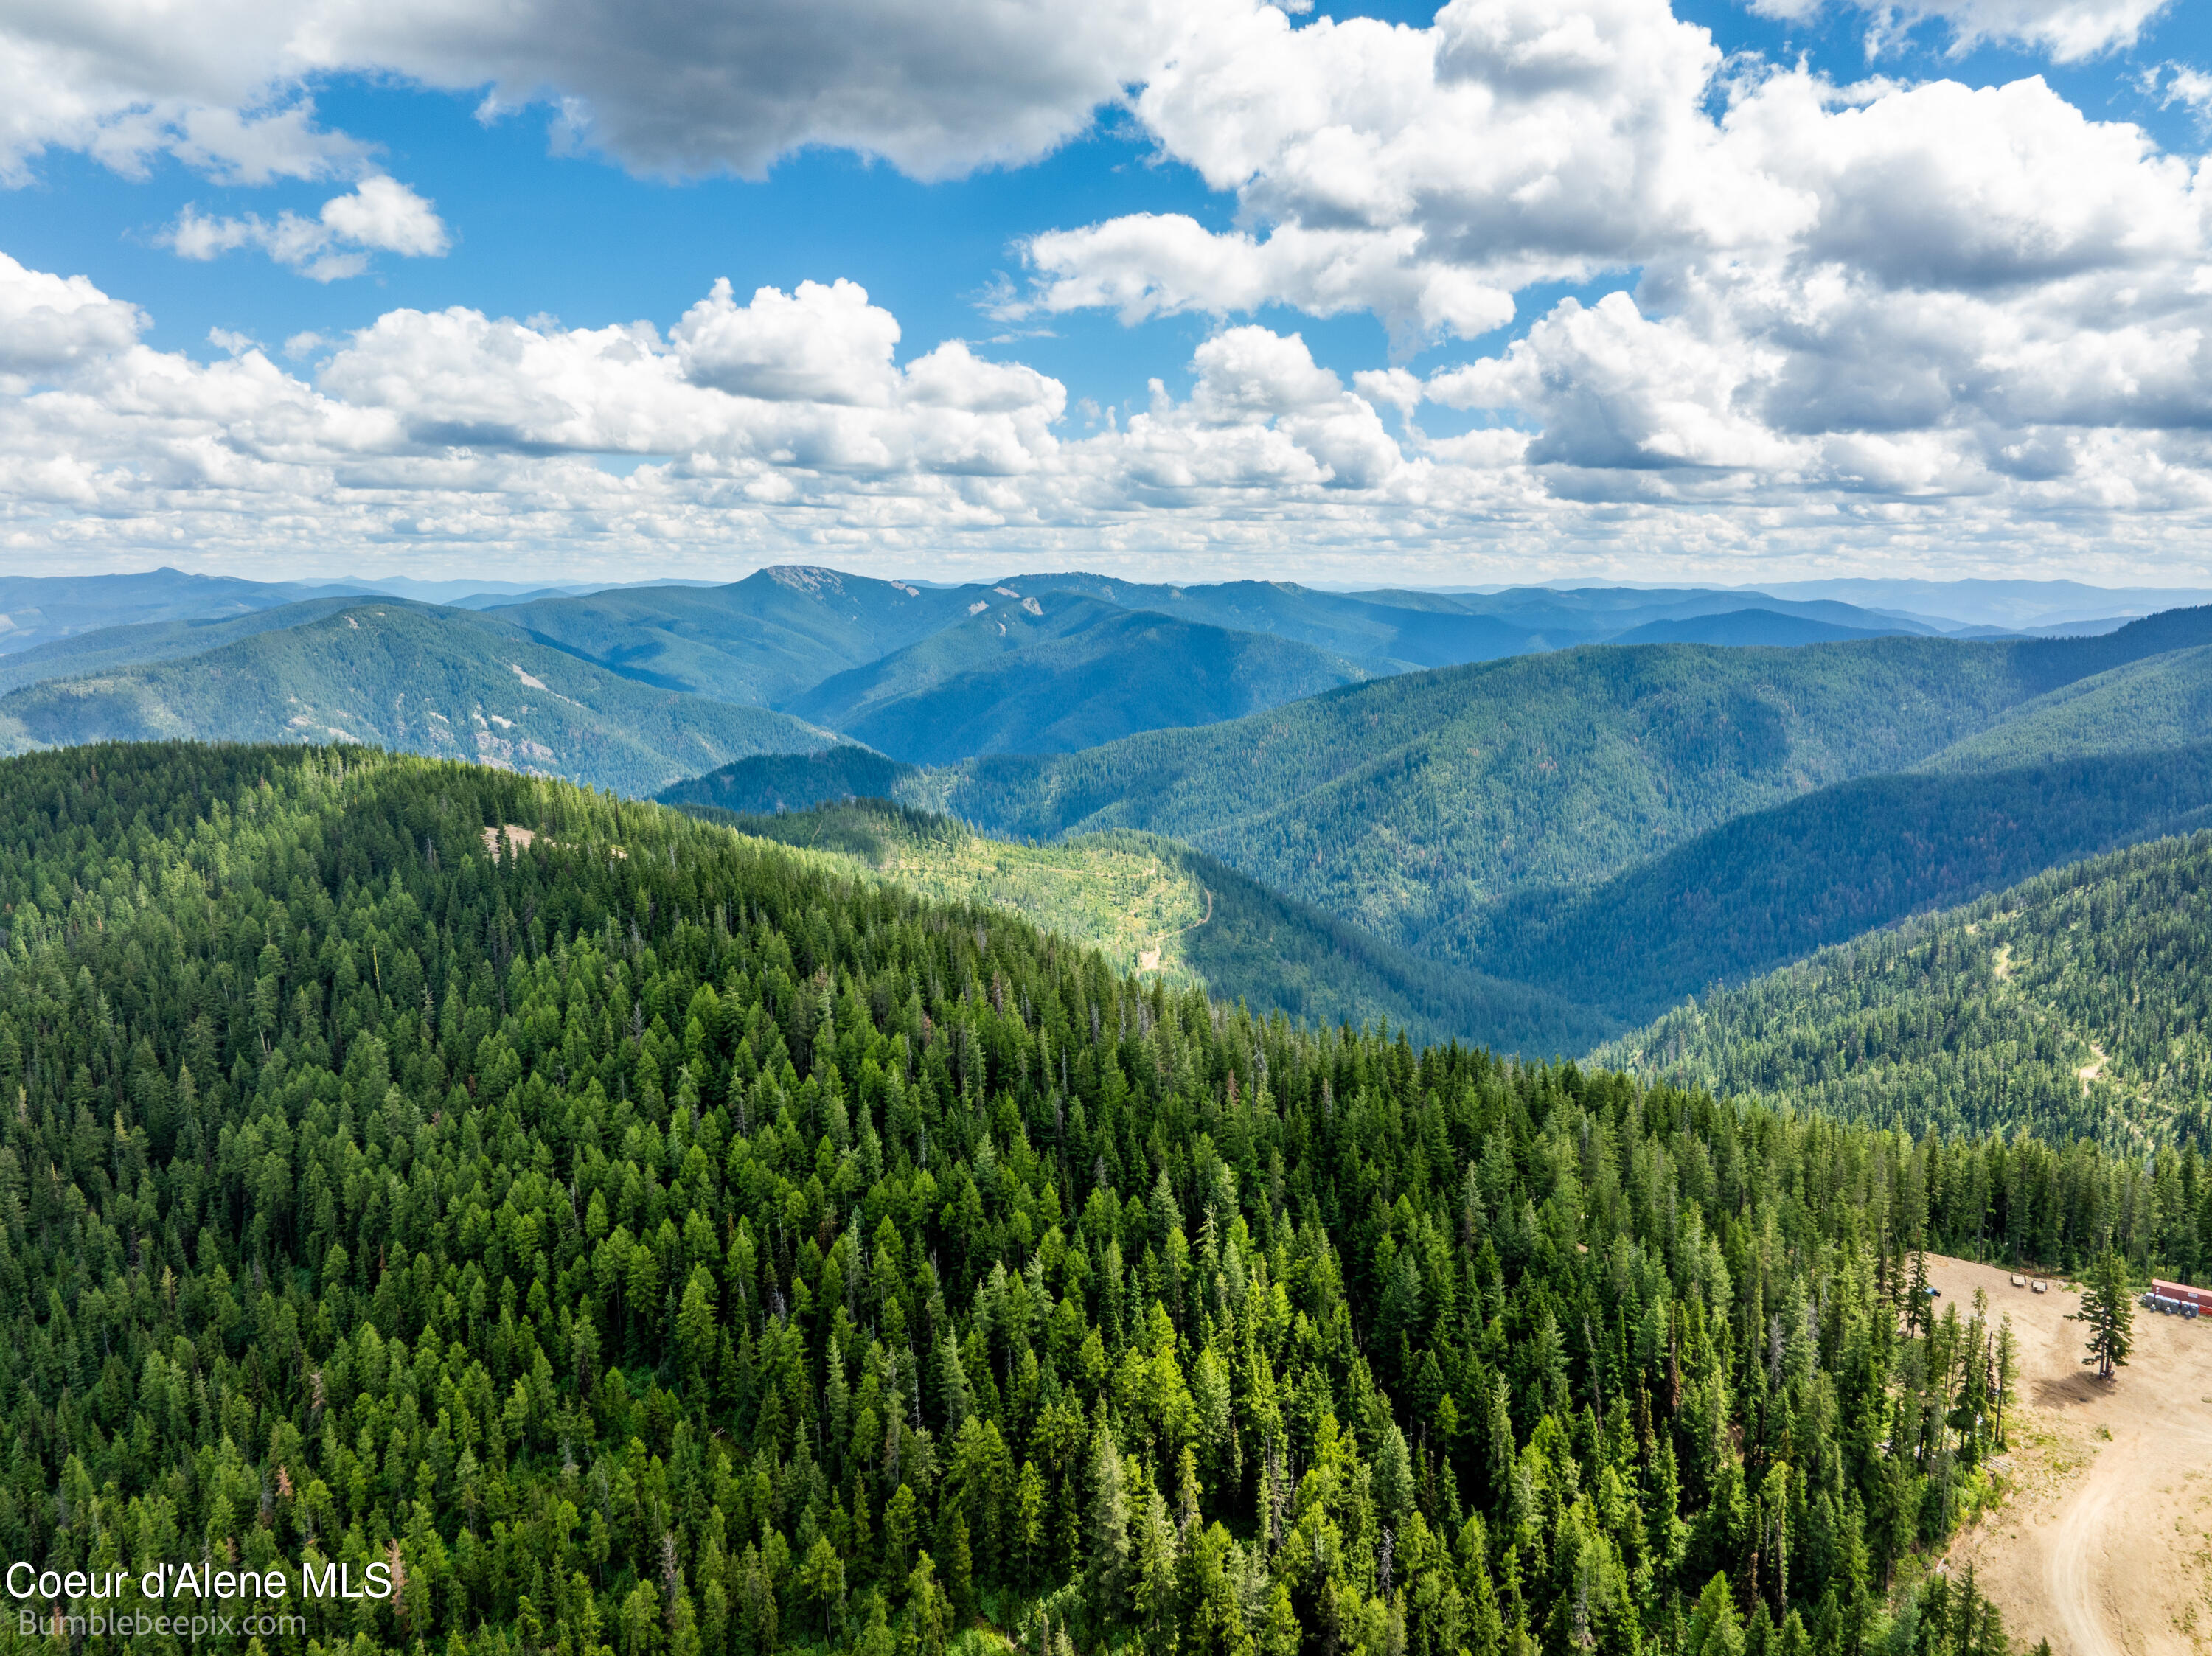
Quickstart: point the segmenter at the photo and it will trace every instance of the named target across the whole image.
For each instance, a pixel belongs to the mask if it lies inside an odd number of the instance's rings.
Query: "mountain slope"
[[[805,566],[768,567],[729,585],[625,588],[502,607],[489,613],[544,643],[642,682],[748,706],[777,706],[833,674],[876,659],[958,619],[977,596],[969,589],[929,589]]]
[[[958,623],[866,666],[838,675],[784,704],[793,715],[836,729],[908,763],[944,763],[979,754],[1067,752],[1146,730],[1207,724],[1243,715],[1364,678],[1353,664],[1293,640],[1192,623],[1148,611],[1124,610],[1059,589],[1034,589],[1018,598],[998,597]]]
[[[1738,641],[1686,637],[1631,640],[1626,635],[1643,627],[1688,622],[1752,609],[1852,632],[1939,635],[1944,629],[1923,617],[1879,615],[1855,605],[1827,600],[1789,599],[1748,589],[1562,588],[1545,586],[1509,588],[1491,593],[1454,593],[1448,600],[1470,613],[1492,616],[1540,634],[1548,647],[1565,647],[1577,643],[1631,641]]]
[[[2031,1131],[2049,1141],[2087,1135],[2124,1153],[2154,1143],[2208,1143],[2212,1095],[2212,833],[2143,845],[2051,872],[1964,907],[1864,938],[1668,1015],[1592,1054],[1595,1064],[1632,1068],[1729,1095],[1770,1098],[1844,1119],[1903,1123],[1910,1131]]]
[[[1909,630],[1893,627],[1850,627],[1759,607],[1725,612],[1661,619],[1642,623],[1606,640],[1613,644],[1684,643],[1734,646],[1792,647],[1812,643],[1834,642],[1897,634]]]
[[[1322,591],[1291,583],[1248,580],[1190,585],[1144,584],[1078,573],[1021,575],[1002,584],[1024,594],[1049,588],[1079,592],[1127,609],[1150,610],[1181,621],[1280,637],[1346,658],[1377,674],[1492,659],[1546,647],[1533,628],[1474,610],[1455,596],[1415,592],[1345,593]]]
[[[30,685],[0,698],[0,752],[100,740],[185,737],[205,741],[354,742],[480,761],[642,795],[688,773],[756,752],[818,750],[836,737],[785,715],[653,689],[580,662],[471,612],[434,610],[381,598],[328,612],[319,604],[302,624],[260,633],[201,654]]]
[[[1121,972],[1158,973],[1170,983],[1202,985],[1212,995],[1319,1025],[1386,1022],[1420,1043],[1459,1040],[1538,1057],[1583,1051],[1620,1028],[1619,1022],[1528,988],[1415,957],[1298,901],[1265,889],[1215,859],[1160,836],[1121,830],[1031,846],[986,838],[950,820],[878,803],[854,803],[770,816],[743,816],[700,806],[682,807],[744,834],[774,840],[942,901],[980,905],[1020,913],[1041,927],[1097,949]]]
[[[2121,845],[2201,825],[2212,811],[2212,743],[2159,753],[2110,755],[1968,775],[1885,775],[1843,783],[1734,820],[1588,889],[1524,894],[1482,915],[1466,961],[1481,969],[1641,1022],[1717,982],[1732,983],[1925,909],[1948,906]]]
[[[1149,733],[1063,757],[981,758],[906,779],[900,798],[1019,838],[1120,826],[1163,832],[1220,857],[1251,877],[1431,958],[1468,960],[1475,917],[1484,907],[1524,889],[1603,880],[1732,818],[1838,781],[1904,768],[1987,725],[2007,708],[2125,659],[2212,640],[2212,610],[2154,617],[2103,638],[1982,643],[1903,637],[1773,651],[1674,646],[1582,649],[1377,680],[1216,726]]]
[[[851,798],[890,799],[913,767],[856,745],[841,745],[814,754],[764,755],[738,760],[708,773],[675,782],[653,796],[659,802],[681,808],[702,807],[738,815],[767,816]]]
[[[2116,751],[2138,752],[2179,746],[2212,737],[2212,646],[2174,651],[2110,670],[2038,697],[2008,712],[1989,728],[1931,755],[1920,767],[1929,772],[1970,772]]]
[[[1606,640],[1646,622],[1689,625],[1695,618],[1743,609],[1759,595],[1700,589],[1522,589],[1490,595],[1407,591],[1328,592],[1286,582],[1237,581],[1191,585],[1132,583],[1088,573],[1028,573],[955,588],[926,588],[811,567],[768,568],[728,586],[621,589],[507,605],[499,613],[544,641],[640,681],[750,705],[787,706],[827,677],[876,662],[986,608],[1059,590],[1123,610],[1152,611],[1179,623],[1264,634],[1352,661],[1369,676],[1479,661]],[[1791,642],[1894,631],[1931,632],[1925,623],[1887,620],[1844,604],[1766,599],[1765,607],[1789,618],[1771,640],[1730,637],[1725,642]]]
[[[362,604],[361,594],[347,594],[307,600],[227,617],[158,621],[96,628],[0,656],[0,695],[44,680],[80,676],[196,654],[264,633],[305,624]]]
[[[325,595],[308,586],[191,574],[166,567],[140,573],[89,576],[0,576],[0,653],[10,653],[90,630],[137,623],[228,618]]]

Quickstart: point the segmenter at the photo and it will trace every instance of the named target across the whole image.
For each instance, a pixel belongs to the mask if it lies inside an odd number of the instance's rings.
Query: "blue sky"
[[[1422,381],[1499,355],[1571,299],[1587,311],[1607,292],[1637,289],[1644,260],[1632,249],[1608,266],[1507,281],[1516,312],[1510,326],[1461,336],[1443,329],[1398,350],[1373,311],[1317,315],[1291,301],[1181,312],[1130,323],[1089,305],[1006,319],[989,301],[1030,285],[1023,240],[1150,215],[1184,214],[1218,237],[1243,225],[1263,235],[1298,217],[1205,184],[1188,150],[1133,107],[1101,105],[1085,130],[1037,159],[923,182],[883,157],[816,144],[781,156],[757,182],[727,173],[676,180],[562,138],[545,102],[479,119],[480,87],[438,90],[388,69],[280,76],[281,98],[312,97],[315,126],[370,147],[352,173],[383,173],[434,205],[451,246],[434,258],[371,250],[363,275],[318,282],[247,246],[207,259],[183,258],[167,243],[187,209],[214,221],[313,215],[345,185],[344,171],[247,185],[158,144],[121,167],[95,158],[96,142],[58,138],[21,155],[14,186],[0,193],[0,249],[28,270],[78,276],[144,313],[142,345],[206,362],[222,356],[210,331],[260,343],[278,370],[310,386],[328,353],[389,312],[449,308],[586,330],[643,318],[664,331],[724,277],[742,303],[755,289],[850,279],[897,320],[901,365],[957,338],[984,357],[1033,368],[1066,388],[1057,437],[1079,440],[1099,428],[1093,408],[1115,407],[1117,426],[1146,405],[1153,378],[1176,400],[1191,397],[1206,343],[1238,327],[1301,337],[1313,360],[1349,387],[1358,371],[1401,367]],[[2069,63],[2033,40],[1954,51],[1955,18],[1935,17],[1888,35],[1870,58],[1868,14],[1832,7],[1785,22],[1721,0],[1681,0],[1674,16],[1708,29],[1734,64],[1806,65],[1838,85],[1880,76],[1904,88],[1944,80],[1988,88],[2038,76],[2090,123],[2135,122],[2169,155],[2191,158],[2205,148],[2205,111],[2170,95],[2168,64],[2212,70],[2212,26],[2203,6],[2170,5],[2136,34]],[[1777,508],[1747,482],[1731,507],[1696,499],[1722,462],[1701,461],[1698,483],[1665,498],[1624,484],[1607,504],[1615,514],[1692,514],[1719,555],[1735,556]],[[1557,436],[1558,419],[1492,388],[1469,406],[1436,397],[1418,416],[1429,440],[1495,428]],[[1581,530],[1516,534],[1532,556],[1620,568],[1622,538],[1583,514]],[[51,505],[18,501],[15,546],[28,553],[58,542],[131,562],[127,537],[59,534]],[[1980,513],[1966,532],[1980,570],[1999,567],[2057,507],[2048,500],[2006,523]],[[2167,554],[2119,525],[2074,522],[2069,557],[2092,543],[2136,576],[2162,567]],[[1593,452],[1539,479],[1542,493],[1585,507],[1608,489]],[[1824,549],[1802,533],[1808,502],[1795,498],[1787,509],[1802,568],[1832,569],[1850,534],[1839,528]],[[1063,545],[1132,537],[1122,515],[1054,523]],[[1177,507],[1164,542],[1192,548],[1207,541],[1206,507]],[[635,445],[604,451],[574,446],[618,476],[660,457]],[[1334,10],[1429,28],[1433,14],[1413,6]],[[485,539],[487,564],[534,556],[526,535]],[[732,520],[732,540],[768,548],[779,536]],[[1640,451],[1672,456],[1682,447],[1638,427]],[[939,553],[955,561],[980,537],[964,527]],[[324,347],[284,355],[285,340],[319,334]],[[902,553],[921,553],[929,537],[902,531]],[[1904,551],[1925,567],[1936,536]],[[1384,408],[1382,425],[1401,433],[1403,415]]]

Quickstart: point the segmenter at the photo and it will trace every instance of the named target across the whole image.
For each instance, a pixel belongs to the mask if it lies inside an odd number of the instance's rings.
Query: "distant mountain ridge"
[[[1034,586],[1019,597],[999,596],[969,606],[977,612],[872,664],[834,676],[784,705],[795,716],[831,727],[910,764],[944,763],[976,754],[1071,752],[1145,730],[1204,725],[1237,717],[1368,677],[1358,664],[1304,643],[1259,633],[1234,631],[1149,610],[1122,609],[1063,588]]]
[[[0,754],[91,741],[190,737],[198,740],[360,743],[483,762],[644,795],[690,773],[757,752],[817,750],[837,742],[834,734],[777,713],[653,690],[540,646],[520,631],[477,614],[380,598],[337,606],[317,601],[299,625],[261,631],[200,653],[29,684],[0,697]]]
[[[1615,645],[1629,646],[1650,643],[1685,643],[1742,647],[1786,647],[1913,633],[1921,629],[1900,627],[1850,627],[1797,614],[1787,614],[1760,607],[1744,610],[1650,621],[1606,640]]]
[[[1932,626],[1888,620],[1827,600],[1771,600],[1759,616],[1743,615],[1744,596],[1711,589],[1510,589],[1497,593],[1328,592],[1292,583],[1245,580],[1183,585],[1126,582],[1087,573],[1027,574],[951,587],[861,577],[818,566],[772,566],[728,585],[626,585],[587,591],[497,591],[498,583],[384,581],[473,610],[585,664],[649,688],[732,705],[781,709],[918,761],[942,762],[999,752],[1067,752],[1146,730],[1217,722],[1367,678],[1542,652],[1627,634],[1773,644]],[[351,595],[346,582],[315,587],[211,579],[167,571],[83,581],[22,577],[6,588],[17,608],[0,629],[0,693],[46,680],[178,659],[334,612]],[[1066,593],[1050,616],[1032,613],[1046,592]]]

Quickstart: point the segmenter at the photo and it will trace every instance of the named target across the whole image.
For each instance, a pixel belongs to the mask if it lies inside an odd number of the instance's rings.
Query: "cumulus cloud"
[[[1384,318],[1400,346],[1488,331],[1511,318],[1515,294],[1540,281],[1580,281],[1691,258],[1841,262],[1905,288],[2061,280],[2085,270],[2196,258],[2204,217],[2189,167],[2128,124],[2092,121],[2038,78],[1980,90],[1950,82],[1839,89],[1806,70],[1724,63],[1707,32],[1675,16],[1664,0],[1449,0],[1426,30],[1361,20],[1293,29],[1279,11],[1261,5],[1194,9],[1173,57],[1133,102],[1164,151],[1239,198],[1240,227],[1214,234],[1188,217],[1139,214],[1033,236],[1023,246],[1034,279],[1004,312],[1111,308],[1128,322],[1179,310],[1230,315],[1279,303],[1323,315],[1364,308]]]
[[[1034,292],[996,307],[1005,318],[1108,306],[1130,325],[1155,315],[1198,312],[1222,316],[1279,303],[1319,317],[1365,310],[1380,315],[1402,345],[1436,336],[1476,337],[1511,322],[1514,312],[1512,294],[1477,274],[1419,255],[1420,233],[1407,227],[1379,235],[1353,230],[1279,225],[1264,240],[1244,233],[1212,234],[1186,215],[1132,215],[1081,230],[1041,234],[1024,244],[1024,255],[1042,278]]]
[[[319,367],[287,370],[243,335],[204,362],[145,344],[142,314],[88,282],[0,261],[0,546],[57,567],[90,567],[202,543],[301,568],[445,556],[529,558],[536,568],[603,569],[650,544],[665,558],[824,559],[861,567],[1026,555],[1278,571],[1286,558],[1358,579],[1382,556],[1402,569],[1528,574],[1569,568],[1745,573],[1743,561],[1828,555],[1845,532],[1862,566],[1942,558],[2084,569],[2201,559],[2212,495],[2209,331],[2188,308],[2121,321],[2092,341],[2026,320],[1997,295],[1900,294],[1863,276],[1809,289],[1771,270],[1678,270],[1663,314],[1620,295],[1559,305],[1503,354],[1421,379],[1401,368],[1363,370],[1349,385],[1294,333],[1230,325],[1197,346],[1187,396],[1155,381],[1149,404],[1074,436],[1063,430],[1066,394],[1052,377],[953,341],[901,359],[898,321],[850,282],[736,295],[720,283],[673,322],[583,329],[447,311],[393,310],[344,337],[301,348]],[[1938,367],[1909,407],[1894,407],[1837,368],[1874,350],[1930,355]],[[1477,429],[1431,440],[1412,417],[1425,400],[1484,416]]]
[[[1215,233],[1191,220],[1137,214],[1036,236],[1024,245],[1032,281],[1005,309],[1109,308],[1128,322],[1180,310],[1231,318],[1269,303],[1381,316],[1401,347],[1494,328],[1533,282],[1618,276],[1622,292],[1559,304],[1501,352],[1416,379],[1378,367],[1355,377],[1363,400],[1399,411],[1410,457],[1392,475],[1435,500],[1457,474],[1540,489],[1568,523],[1573,506],[1708,513],[1741,524],[1805,513],[1848,543],[1881,543],[1901,532],[1896,514],[1971,516],[2027,543],[2068,514],[2201,510],[2212,407],[2212,164],[2168,155],[2131,124],[2092,119],[2039,77],[1980,89],[1944,81],[1838,87],[1807,68],[1722,59],[1708,35],[1654,0],[1450,0],[1426,30],[1358,21],[1297,30],[1263,6],[1194,12],[1172,62],[1133,101],[1164,152],[1237,197],[1237,226]],[[2130,40],[2156,7],[1993,3],[1931,7],[1961,43],[2002,37],[2069,58]],[[1418,419],[1422,401],[1479,413],[1486,423],[1459,438],[1429,440]],[[2187,103],[2197,82],[2168,65],[2145,88]],[[1190,408],[1201,414],[1220,394],[1204,373]]]
[[[129,169],[162,152],[237,179],[334,175],[362,164],[359,144],[316,128],[300,88],[329,73],[397,74],[431,87],[482,94],[487,116],[541,101],[555,110],[565,136],[645,173],[762,174],[780,156],[817,144],[880,155],[917,176],[933,178],[1034,159],[1085,128],[1097,107],[1148,72],[1171,33],[1176,8],[1164,0],[951,0],[925,7],[892,0],[815,0],[800,6],[750,0],[714,6],[636,8],[606,0],[216,0],[190,8],[149,8],[124,0],[14,0],[0,11],[0,173],[20,176],[28,159],[47,146],[82,150]]]
[[[1273,6],[1225,3],[1191,9],[1172,53],[1136,96],[1133,107],[1167,153],[1238,197],[1247,227],[1214,234],[1188,219],[1137,215],[1032,238],[1024,247],[1036,279],[1026,303],[1047,311],[1109,305],[1128,318],[1182,309],[1224,314],[1280,302],[1322,314],[1368,308],[1385,318],[1401,347],[1435,337],[1480,336],[1512,319],[1512,293],[1531,283],[1633,266],[1663,248],[1784,234],[1810,207],[1801,192],[1746,164],[1705,108],[1722,59],[1706,31],[1675,18],[1664,0],[1449,0],[1427,30],[1358,19],[1296,28]]]
[[[742,308],[735,303],[731,284],[719,280],[708,298],[691,307],[674,331],[673,339],[686,374],[693,382],[743,396],[872,406],[888,406],[896,386],[891,356],[901,333],[891,313],[869,304],[864,288],[842,278],[830,285],[803,282],[791,295],[764,287]]]
[[[145,319],[135,306],[112,300],[82,276],[63,277],[29,269],[0,252],[0,375],[18,375],[63,370],[112,355],[135,343]]]
[[[206,261],[242,248],[253,248],[317,281],[328,282],[363,274],[373,252],[385,251],[407,257],[441,257],[452,245],[448,231],[430,202],[388,176],[371,175],[351,191],[325,202],[317,217],[312,219],[288,211],[268,221],[253,214],[230,217],[208,217],[189,204],[160,240],[184,258]]]

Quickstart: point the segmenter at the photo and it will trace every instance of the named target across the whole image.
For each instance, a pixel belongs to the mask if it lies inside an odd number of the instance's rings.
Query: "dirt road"
[[[1992,1319],[2009,1313],[2019,1344],[2018,1409],[2011,1424],[2013,1494],[1951,1547],[1953,1568],[1972,1563],[1979,1586],[2002,1607],[2009,1633],[2027,1647],[2047,1637],[2055,1656],[2212,1656],[2212,1318],[2190,1321],[2136,1308],[2135,1354],[2109,1388],[2081,1363],[2086,1326],[2066,1319],[2080,1302],[2057,1281],[2045,1295],[2011,1287],[2006,1271],[1930,1256],[1930,1281],[1966,1312],[1977,1286],[1986,1290]]]

